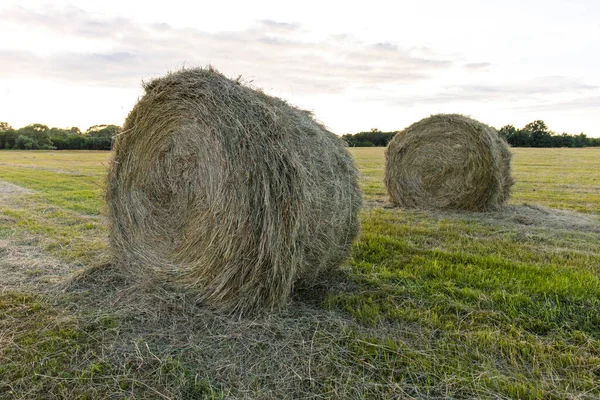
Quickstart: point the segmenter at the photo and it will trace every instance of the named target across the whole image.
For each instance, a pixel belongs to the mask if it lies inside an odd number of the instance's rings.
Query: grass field
[[[600,399],[600,149],[514,149],[513,170],[517,182],[509,207],[496,213],[439,213],[394,209],[388,202],[382,182],[384,162],[382,148],[351,149],[360,170],[366,205],[362,213],[363,231],[344,270],[311,288],[298,288],[285,313],[254,320],[233,320],[213,313],[187,300],[185,294],[125,278],[109,260],[103,216],[102,185],[109,153],[105,152],[50,152],[0,151],[0,398],[115,398],[182,399],[261,398],[283,399],[314,398],[365,399],[388,398]]]

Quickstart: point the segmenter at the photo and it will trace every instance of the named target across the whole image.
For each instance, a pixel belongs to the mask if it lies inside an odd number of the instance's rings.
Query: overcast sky
[[[212,65],[229,77],[239,77],[266,91],[314,113],[318,119],[339,135],[377,128],[397,131],[426,116],[441,112],[460,112],[497,127],[509,124],[519,127],[540,118],[554,131],[600,136],[600,0],[484,0],[358,1],[200,1],[134,2],[105,0],[66,2],[10,1],[0,2],[0,119],[18,127],[37,122],[60,127],[77,126],[84,130],[91,125],[106,123],[121,124],[138,97],[142,94],[141,82],[183,67]]]

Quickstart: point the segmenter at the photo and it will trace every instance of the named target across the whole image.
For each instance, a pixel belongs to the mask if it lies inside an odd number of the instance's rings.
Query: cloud
[[[548,76],[546,77],[541,77],[522,82],[490,85],[467,85],[460,87],[461,91],[475,94],[480,93],[498,95],[506,95],[529,96],[537,94],[549,94],[568,93],[598,89],[598,86],[588,85],[580,82],[574,79],[562,76]]]
[[[468,63],[464,65],[465,68],[469,70],[487,70],[491,65],[490,63],[484,62],[480,62],[478,63]]]
[[[20,7],[0,12],[2,23],[24,26],[33,32],[85,39],[89,44],[89,51],[62,50],[51,55],[39,54],[34,48],[25,50],[0,47],[0,74],[9,74],[13,77],[46,77],[61,81],[110,86],[138,86],[141,79],[163,74],[182,65],[191,66],[211,64],[229,75],[241,74],[255,81],[258,86],[269,86],[301,93],[342,93],[351,88],[409,83],[425,79],[434,72],[452,67],[453,62],[435,57],[419,57],[390,43],[364,43],[348,35],[331,36],[318,41],[305,41],[301,34],[302,27],[298,24],[267,20],[259,21],[254,27],[240,31],[211,33],[189,28],[176,28],[166,24],[142,24],[125,18],[108,18],[89,13],[74,7],[62,9],[46,7],[41,12]],[[107,40],[111,45],[106,49]]]
[[[394,93],[380,93],[376,96],[365,98],[371,101],[376,101],[384,99],[387,104],[394,106],[413,106],[426,104],[433,105],[456,103],[481,103],[492,102],[498,104],[507,103],[518,104],[518,107],[534,108],[544,110],[544,104],[551,109],[559,109],[559,104],[563,104],[567,107],[585,106],[594,103],[598,98],[593,95],[600,90],[599,86],[589,85],[574,79],[562,76],[548,76],[501,84],[474,84],[446,85],[438,87],[433,92],[415,96],[399,96]],[[551,98],[558,95],[563,96],[579,96],[579,100],[564,102],[557,102]],[[529,105],[523,105],[523,101],[529,103]]]
[[[564,101],[559,101],[541,102],[527,107],[527,111],[544,112],[588,111],[595,111],[600,109],[600,95],[594,95],[590,96],[586,96],[579,98],[572,99]]]
[[[281,31],[287,32],[292,31],[296,31],[300,29],[301,25],[296,23],[278,22],[279,21],[267,20],[263,20],[261,21],[260,21],[264,26]]]
[[[28,26],[36,30],[43,31],[58,32],[67,35],[75,35],[79,37],[96,38],[107,38],[114,37],[131,27],[130,22],[123,18],[114,18],[108,19],[88,13],[81,9],[71,6],[66,7],[60,10],[51,6],[45,6],[40,11],[28,9],[23,7],[17,7],[5,10],[0,15],[3,23],[11,23],[23,26]]]

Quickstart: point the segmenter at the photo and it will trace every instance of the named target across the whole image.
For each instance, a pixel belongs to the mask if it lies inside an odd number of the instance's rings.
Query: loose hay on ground
[[[467,117],[456,114],[440,114],[423,119],[400,132],[392,139],[386,151],[385,183],[392,202],[401,207],[433,209],[454,209],[476,211],[498,209],[508,199],[513,181],[510,168],[511,154],[509,147],[493,128]]]
[[[202,301],[224,311],[244,313],[276,309],[285,304],[294,283],[299,279],[309,280],[339,265],[346,257],[359,228],[358,212],[362,203],[356,169],[341,140],[312,119],[311,114],[229,79],[211,68],[183,70],[145,84],[145,93],[126,119],[122,134],[117,139],[108,177],[106,196],[109,212],[111,245],[118,262],[138,273],[152,272],[156,276],[194,291]]]
[[[0,203],[3,203],[13,199],[15,197],[21,195],[25,195],[35,193],[31,190],[5,181],[0,181]]]

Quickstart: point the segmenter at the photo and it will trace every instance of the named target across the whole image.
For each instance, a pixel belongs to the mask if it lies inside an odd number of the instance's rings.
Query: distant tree
[[[89,138],[89,140],[88,149],[93,150],[111,150],[113,141],[112,137],[95,137],[97,138],[91,137],[93,138]]]
[[[31,124],[23,128],[19,129],[19,131],[22,130],[32,130],[38,132],[47,132],[49,129],[50,128],[46,125],[39,123],[33,123],[35,124]]]
[[[518,130],[512,125],[506,125],[499,129],[498,133],[509,143],[510,143],[514,135],[517,134]]]
[[[38,146],[34,139],[30,137],[23,135],[19,135],[17,139],[13,148],[16,149],[29,150],[38,148]]]
[[[17,130],[17,134],[20,136],[23,135],[32,138],[36,144],[36,147],[43,147],[52,146],[52,142],[48,133],[50,129],[47,125],[36,123],[37,124],[32,124]]]
[[[511,137],[509,143],[511,145],[517,147],[531,147],[532,145],[531,138],[531,134],[529,131],[523,130],[517,130]]]
[[[7,139],[10,135],[9,131],[13,131],[11,125],[6,122],[0,122],[0,149],[6,148],[5,144]],[[10,147],[14,146],[14,143],[11,144],[13,145],[8,147]]]
[[[589,145],[589,138],[583,133],[578,134],[580,135],[576,135],[573,137],[574,141],[574,147],[585,147]]]
[[[554,136],[554,142],[556,146],[553,147],[575,147],[575,142],[574,137],[566,133],[562,133],[561,135]]]
[[[58,128],[56,127],[51,127],[47,132],[47,133],[51,138],[56,135],[67,136],[71,134],[71,131],[67,129]],[[78,133],[73,133],[73,134],[77,134]]]
[[[537,120],[533,122],[526,125],[522,130],[529,133],[530,137],[530,142],[532,147],[551,147],[552,143],[552,134],[548,129],[547,125],[541,120]]]
[[[88,149],[88,146],[89,138],[83,135],[71,135],[67,137],[66,145],[68,146],[65,148],[74,150],[79,149]]]
[[[89,128],[86,132],[86,134],[92,137],[100,137],[111,138],[115,136],[120,132],[121,128],[115,125],[96,125]]]
[[[0,149],[10,149],[14,147],[16,139],[18,135],[14,129],[10,128],[10,129],[4,131],[0,131]]]
[[[88,133],[98,131],[108,126],[107,124],[100,124],[96,125],[90,126],[86,132],[87,135]]]

